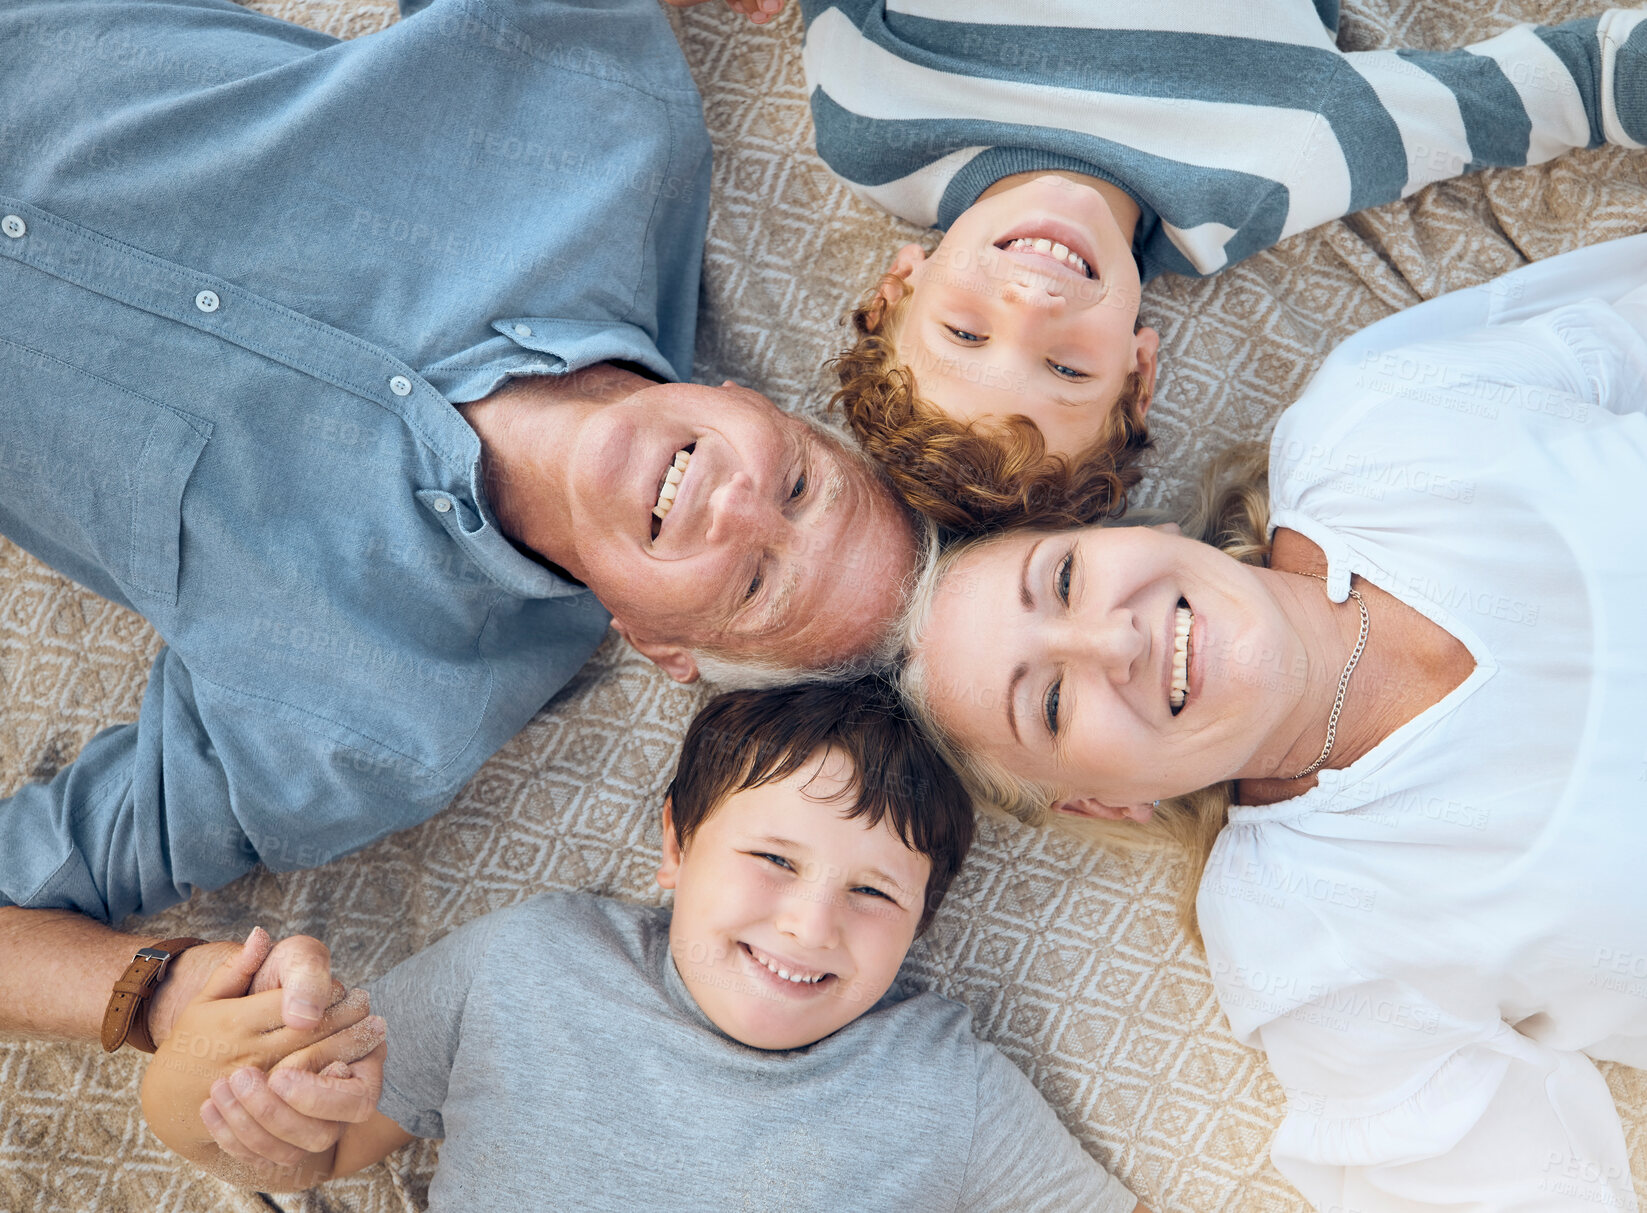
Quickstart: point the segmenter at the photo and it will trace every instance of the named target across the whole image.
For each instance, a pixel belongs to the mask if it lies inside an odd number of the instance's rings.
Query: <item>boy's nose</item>
[[[833,947],[838,941],[838,927],[833,896],[820,890],[798,890],[787,897],[777,923],[779,930],[793,938],[800,946],[819,949]]]

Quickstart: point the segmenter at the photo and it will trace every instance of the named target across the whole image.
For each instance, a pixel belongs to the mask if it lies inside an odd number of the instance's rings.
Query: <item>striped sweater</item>
[[[1576,147],[1647,145],[1647,11],[1616,11],[1555,26],[1521,25],[1462,50],[1342,52],[1335,46],[1336,0],[800,0],[807,27],[804,60],[820,157],[867,198],[914,223],[945,228],[992,183],[1012,173],[1061,167],[1101,177],[1128,191],[1143,210],[1134,245],[1145,280],[1165,271],[1203,276],[1333,218],[1406,196],[1428,184],[1484,167],[1536,164]]]

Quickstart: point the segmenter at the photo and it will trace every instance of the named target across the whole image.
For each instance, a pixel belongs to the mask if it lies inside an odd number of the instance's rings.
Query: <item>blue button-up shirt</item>
[[[314,865],[429,817],[573,674],[600,640],[609,618],[589,594],[523,556],[500,531],[483,495],[478,438],[452,405],[484,396],[510,375],[563,373],[605,360],[632,361],[669,380],[688,376],[708,198],[709,144],[695,87],[656,0],[614,0],[597,11],[569,0],[439,0],[388,29],[347,43],[216,0],[58,0],[0,6],[0,531],[92,590],[143,613],[165,638],[136,723],[100,733],[57,778],[0,801],[0,903],[72,908],[106,920],[156,910],[262,862],[279,870]]]

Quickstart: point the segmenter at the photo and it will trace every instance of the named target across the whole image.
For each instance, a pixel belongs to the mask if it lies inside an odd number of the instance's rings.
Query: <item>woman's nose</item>
[[[1149,638],[1140,626],[1137,616],[1132,611],[1117,609],[1107,613],[1096,620],[1071,620],[1065,642],[1079,655],[1094,663],[1114,685],[1126,685],[1138,672],[1139,664],[1148,652]]]

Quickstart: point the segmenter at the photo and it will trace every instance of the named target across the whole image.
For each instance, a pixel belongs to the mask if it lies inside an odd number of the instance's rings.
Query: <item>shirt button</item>
[[[27,226],[25,222],[20,216],[13,214],[7,214],[0,222],[0,230],[8,237],[14,239],[20,238],[26,234]]]
[[[412,385],[409,379],[401,375],[395,375],[389,379],[389,388],[396,396],[403,397],[408,396],[412,391]]]
[[[210,290],[202,290],[194,298],[196,308],[203,313],[211,313],[217,311],[220,305],[219,295]]]
[[[433,507],[437,512],[444,514],[450,512],[453,507],[450,499],[445,496],[434,498]]]
[[[532,330],[528,325],[522,324],[515,324],[513,327],[513,332],[520,337],[528,337],[532,336]]]

